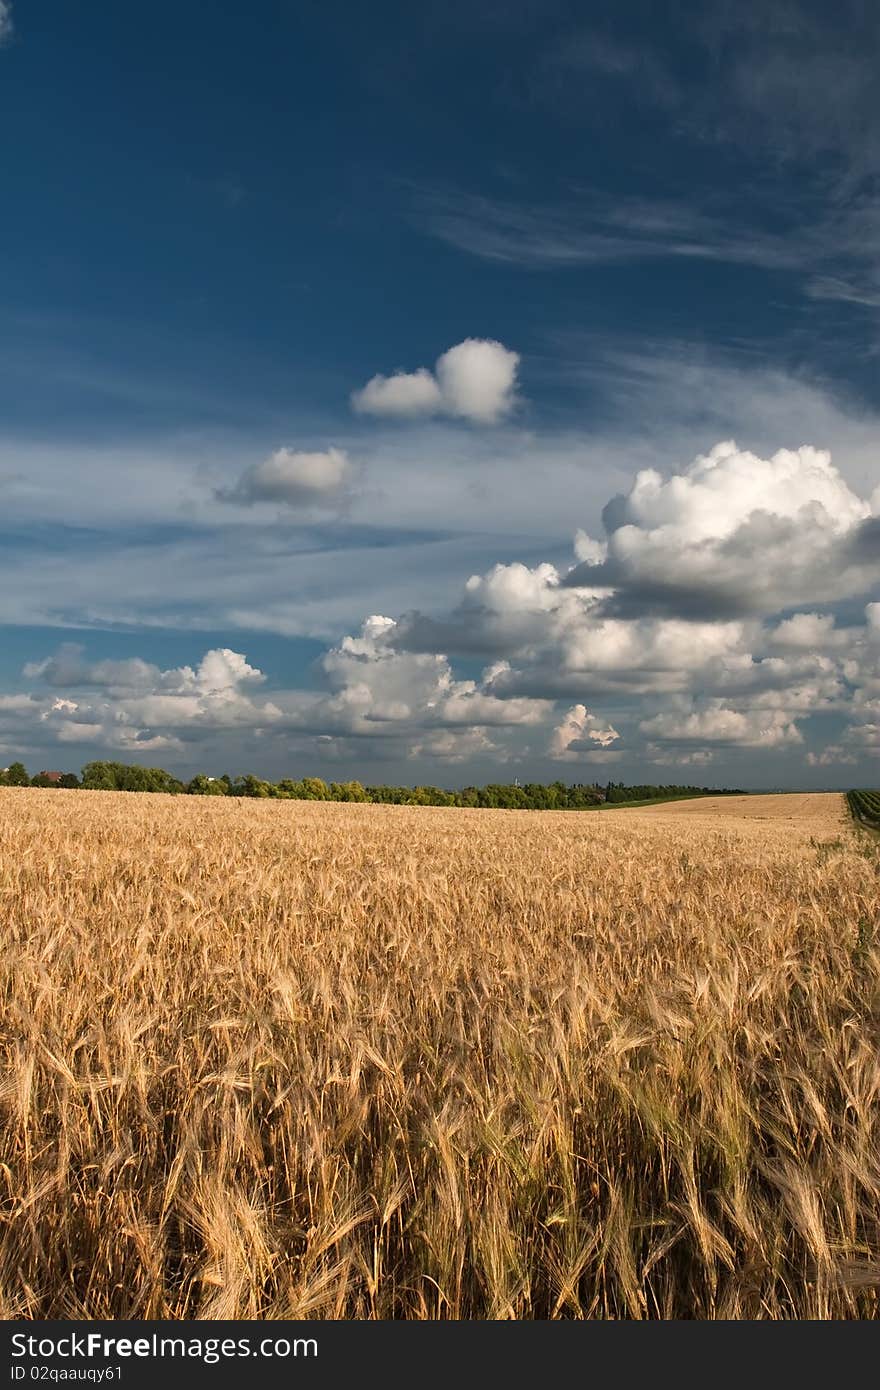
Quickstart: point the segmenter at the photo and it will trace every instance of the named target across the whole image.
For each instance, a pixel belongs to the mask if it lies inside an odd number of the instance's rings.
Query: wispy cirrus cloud
[[[654,260],[703,261],[743,266],[796,276],[806,298],[875,307],[880,303],[880,260],[876,253],[880,200],[868,192],[841,203],[812,195],[799,202],[777,203],[771,208],[757,199],[749,206],[718,193],[701,197],[691,190],[676,198],[608,194],[598,189],[572,190],[556,201],[521,201],[444,187],[411,190],[411,217],[428,234],[480,259],[536,270],[556,270]]]
[[[691,193],[676,200],[630,196],[614,197],[595,188],[572,192],[562,200],[538,203],[491,197],[448,187],[415,187],[411,193],[413,217],[426,231],[468,253],[487,259],[541,269],[673,257],[737,262],[777,269],[799,269],[803,262],[803,250],[783,236],[732,221],[721,213],[700,209]]]
[[[880,131],[880,105],[875,78],[875,58],[880,38],[880,15],[875,6],[856,0],[841,0],[834,10],[807,0],[772,0],[759,6],[732,8],[717,1],[702,8],[693,32],[707,59],[704,83],[694,85],[691,118],[708,138],[739,144],[777,164],[796,163],[850,185],[878,167],[877,135]]]
[[[714,0],[681,25],[658,30],[600,11],[589,21],[551,24],[513,91],[528,93],[527,103],[553,116],[573,140],[575,131],[627,127],[638,179],[615,179],[613,189],[576,177],[530,179],[521,197],[471,188],[434,185],[409,189],[411,216],[429,234],[482,259],[534,269],[554,269],[658,259],[703,260],[794,273],[806,298],[875,309],[880,299],[880,257],[876,254],[880,199],[880,106],[875,71],[880,38],[880,12],[855,0],[844,0],[834,13],[806,0],[771,0],[767,5],[733,8]],[[680,177],[677,194],[639,165],[648,112],[653,143]],[[706,149],[716,149],[719,159],[707,162]]]

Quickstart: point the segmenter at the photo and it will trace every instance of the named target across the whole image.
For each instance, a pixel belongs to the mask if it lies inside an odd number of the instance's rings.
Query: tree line
[[[75,773],[40,773],[31,777],[20,761],[0,771],[0,786],[28,786],[218,796],[484,808],[531,809],[585,809],[603,804],[737,793],[737,789],[722,789],[674,784],[574,783],[493,783],[450,790],[430,785],[404,786],[365,786],[359,781],[328,782],[316,776],[272,782],[252,775],[211,777],[201,773],[184,782],[165,770],[102,760],[86,763],[79,778]]]

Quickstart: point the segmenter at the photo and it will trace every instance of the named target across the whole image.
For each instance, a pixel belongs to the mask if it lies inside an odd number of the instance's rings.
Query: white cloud
[[[0,696],[0,714],[34,714],[39,707],[34,702],[33,698],[27,694],[5,694]]]
[[[562,721],[553,731],[550,746],[550,755],[553,759],[570,761],[585,757],[595,757],[596,751],[609,748],[620,736],[612,726],[600,720],[582,704],[577,704],[568,710]]]
[[[619,762],[620,726],[630,729],[625,745],[631,761],[699,767],[722,750],[779,751],[803,743],[801,722],[820,709],[850,713],[853,701],[863,722],[846,732],[841,744],[805,757],[806,766],[820,768],[851,760],[853,750],[880,748],[880,703],[871,682],[880,654],[862,626],[845,653],[795,649],[784,656],[753,655],[743,643],[773,639],[774,633],[738,624],[713,643],[710,625],[668,620],[632,620],[629,634],[610,629],[587,608],[565,614],[543,645],[518,646],[514,659],[494,660],[477,679],[459,679],[443,651],[413,651],[399,645],[406,630],[391,617],[375,615],[323,655],[321,666],[327,690],[275,690],[269,700],[253,698],[266,676],[240,653],[228,648],[211,649],[198,664],[164,670],[141,660],[87,662],[81,648],[69,644],[50,658],[29,664],[26,674],[51,686],[53,693],[0,696],[0,735],[7,746],[12,732],[39,725],[54,741],[143,754],[163,748],[180,753],[231,732],[292,738],[341,762],[365,755],[465,763],[470,759],[508,760],[524,750],[523,735],[535,728],[543,729],[548,757],[561,762]],[[492,577],[498,601],[538,603],[546,597],[533,571]],[[599,685],[598,711],[581,700],[559,709],[554,698],[567,689]],[[605,670],[565,668],[566,657],[576,650],[604,657]],[[587,642],[573,643],[564,622],[596,627]],[[678,661],[687,648],[689,626],[693,659],[680,670],[664,671],[662,660]],[[550,572],[541,577],[549,594],[560,592]],[[644,698],[652,699],[655,713],[644,718]],[[821,623],[812,629],[819,638],[829,630]],[[799,639],[809,630],[805,623],[794,628]]]
[[[28,679],[40,679],[52,686],[106,686],[122,689],[148,689],[161,678],[159,668],[139,658],[86,662],[84,647],[78,643],[63,643],[54,654],[38,662],[26,663],[22,673]]]
[[[598,603],[593,611],[587,610],[581,622],[565,634],[563,644],[564,663],[568,670],[608,674],[633,685],[632,676],[647,675],[651,685],[675,686],[690,679],[692,673],[742,647],[745,629],[740,622],[717,622],[662,618],[621,618],[605,617]]]
[[[592,690],[687,689],[697,670],[708,680],[707,669],[733,657],[748,661],[747,627],[742,621],[718,622],[672,618],[607,616],[603,601],[607,592],[565,587],[555,566],[544,564],[532,568],[517,563],[494,566],[485,576],[474,575],[467,581],[460,605],[449,620],[439,622],[411,613],[401,624],[399,644],[415,650],[448,648],[455,651],[495,653],[517,664],[499,671],[494,685],[508,697],[537,682],[545,695],[563,695],[588,685]]]
[[[362,388],[352,393],[351,404],[358,413],[406,418],[435,415],[445,415],[466,419],[478,424],[494,424],[511,412],[516,401],[515,392],[519,355],[493,340],[467,339],[448,350],[438,358],[433,374],[424,366],[411,373],[398,372],[390,376],[376,375]]]
[[[277,724],[283,713],[272,701],[255,702],[248,692],[267,678],[241,654],[225,647],[207,651],[197,667],[185,666],[164,671],[139,659],[90,663],[83,660],[82,649],[68,645],[53,657],[26,666],[24,674],[76,692],[76,698],[28,696],[30,712],[39,711],[39,720],[59,743],[87,743],[117,750],[181,749],[187,741],[229,728],[255,729]],[[89,693],[91,687],[101,687],[100,696]]]
[[[574,544],[574,552],[578,561],[594,565],[602,563],[607,557],[608,548],[606,543],[598,541],[589,536],[584,530],[578,529],[575,535]]]
[[[817,752],[809,751],[806,755],[806,761],[809,767],[821,767],[845,765],[854,765],[857,761],[855,754],[839,745],[829,745]]]
[[[245,471],[232,491],[217,490],[219,500],[250,504],[258,502],[278,502],[294,507],[316,505],[331,505],[340,497],[351,475],[351,467],[346,451],[331,447],[323,451],[309,452],[279,448],[260,463]]]
[[[833,614],[805,613],[797,614],[779,623],[768,635],[768,642],[776,648],[796,651],[842,649],[847,647],[853,639],[853,634],[847,630],[837,628]]]
[[[263,528],[244,510],[234,520],[251,528],[242,566],[230,567],[227,535],[161,552],[136,545],[121,549],[115,573],[98,547],[86,569],[50,552],[32,580],[87,623],[168,621],[156,608],[157,585],[181,604],[181,625],[234,623],[297,634],[350,630],[318,663],[327,689],[274,690],[270,700],[253,697],[263,674],[229,648],[209,653],[198,665],[167,670],[140,659],[91,661],[73,644],[27,666],[26,675],[51,687],[51,696],[20,696],[16,708],[0,706],[0,741],[14,746],[28,723],[61,740],[116,748],[179,747],[234,731],[315,748],[318,738],[342,760],[363,756],[509,759],[521,755],[616,760],[688,763],[801,747],[797,768],[831,766],[815,743],[813,715],[834,714],[834,747],[871,749],[880,720],[880,602],[868,603],[863,624],[832,610],[836,600],[880,584],[876,517],[823,451],[806,446],[761,457],[726,442],[670,476],[653,466],[606,488],[622,493],[606,507],[607,543],[578,530],[571,570],[554,543],[545,561],[524,513],[504,512],[496,530],[428,542],[419,534],[400,545],[353,545],[347,532],[327,547],[323,532]],[[461,501],[451,529],[464,526],[468,507],[494,524],[506,498],[498,438],[430,426],[424,435],[459,461],[480,460],[480,482],[498,466],[498,491]],[[431,476],[412,502],[400,445],[371,519],[449,518]],[[583,488],[597,486],[591,458],[573,448],[553,476],[556,508],[573,533]],[[391,614],[402,590],[427,611],[349,622],[357,601]],[[486,550],[508,555],[527,533],[533,545],[528,564],[515,561],[480,568]],[[512,430],[504,433],[521,478],[534,473],[535,448],[520,453]],[[28,608],[10,568],[4,590],[19,622]],[[460,655],[487,663],[478,679],[461,680],[453,662]],[[469,577],[452,612],[446,593],[453,567]]]
[[[880,720],[874,722],[852,725],[847,731],[846,738],[859,749],[872,754],[880,754]],[[880,715],[880,710],[876,711]]]
[[[505,761],[505,750],[499,747],[481,727],[463,730],[441,730],[429,733],[413,742],[409,751],[412,758],[432,759],[449,764],[463,764],[475,758],[489,758],[494,761]]]
[[[244,655],[227,648],[208,650],[196,670],[187,665],[167,674],[166,681],[173,689],[176,685],[181,693],[194,692],[211,695],[222,695],[246,685],[260,684],[266,680],[264,673],[249,664]]]
[[[473,611],[489,611],[496,615],[529,611],[545,614],[557,606],[561,598],[556,592],[560,578],[555,567],[545,562],[533,568],[518,562],[507,564],[497,564],[485,575],[472,575],[465,584],[465,605]]]
[[[662,766],[685,767],[704,767],[710,765],[715,759],[716,755],[715,751],[705,748],[691,749],[685,752],[680,748],[665,747],[648,743],[645,748],[644,755],[647,762],[653,765]]]
[[[55,732],[58,744],[90,744],[98,741],[103,749],[140,755],[150,752],[167,751],[182,752],[186,746],[181,739],[167,734],[147,734],[140,730],[127,727],[121,722],[104,724],[67,719],[59,723]]]
[[[673,743],[688,743],[729,744],[747,748],[773,748],[803,742],[802,735],[796,724],[782,711],[740,711],[713,703],[707,708],[686,713],[672,712],[662,713],[640,722],[639,730],[650,738]]]
[[[374,616],[366,619],[358,636],[348,636],[323,656],[322,665],[333,692],[314,713],[331,723],[338,733],[375,734],[379,725],[405,740],[415,730],[434,727],[500,728],[535,725],[545,719],[552,706],[547,700],[499,698],[494,691],[500,668],[488,667],[481,681],[455,679],[449,660],[443,653],[402,651],[395,644],[399,626],[390,617]],[[428,746],[420,739],[418,746]]]
[[[510,412],[515,402],[514,391],[520,356],[497,342],[489,340],[468,339],[445,352],[437,361],[436,374],[445,408],[449,414],[466,418],[479,423],[491,424]]]
[[[728,538],[757,511],[782,518],[798,518],[805,507],[822,507],[831,530],[843,533],[869,514],[870,506],[854,496],[838,474],[827,451],[804,446],[796,450],[780,449],[769,461],[738,449],[734,441],[723,441],[683,471],[665,481],[654,471],[639,473],[623,507],[620,525],[631,524],[647,532],[669,526],[689,544]]]
[[[816,714],[861,711],[863,720],[880,713],[880,604],[868,604],[865,625],[838,626],[834,614],[811,611],[780,617],[808,573],[816,602],[880,580],[880,559],[869,506],[848,488],[825,452],[805,447],[762,460],[725,442],[665,482],[657,471],[642,471],[630,491],[607,506],[608,550],[578,532],[575,542],[578,565],[567,572],[555,565],[498,564],[468,579],[458,608],[445,620],[410,612],[398,626],[393,644],[412,653],[481,652],[498,658],[484,689],[504,702],[574,700],[549,736],[552,755],[569,759],[610,745],[629,719],[642,737],[643,756],[698,765],[718,748],[781,750],[804,742],[803,722]],[[743,543],[755,529],[765,531],[765,547]],[[627,737],[628,756],[640,756],[638,740]],[[668,745],[685,750],[666,759]],[[825,547],[819,567],[812,560]]]
[[[0,45],[11,38],[14,31],[12,12],[12,6],[9,0],[0,0]]]
[[[398,651],[394,644],[398,625],[392,619],[375,614],[323,655],[320,665],[327,687],[323,692],[298,688],[273,691],[271,699],[256,699],[253,692],[267,677],[241,653],[225,647],[207,651],[199,663],[165,670],[142,660],[88,662],[81,646],[68,643],[52,656],[27,665],[23,674],[52,687],[52,695],[0,695],[0,735],[38,725],[50,741],[138,753],[166,749],[181,753],[232,734],[252,739],[268,734],[301,740],[329,758],[351,758],[355,749],[372,757],[383,744],[390,756],[460,762],[477,755],[503,761],[507,757],[506,738],[519,729],[545,723],[552,713],[552,702],[527,698],[500,699],[493,688],[501,669],[497,664],[486,669],[481,680],[457,680],[444,654]]]
[[[369,483],[299,510],[266,504],[233,507],[216,499],[218,491],[232,491],[243,472],[270,452],[266,438],[245,440],[227,430],[144,437],[138,445],[0,437],[0,511],[8,525],[49,535],[38,565],[23,565],[16,547],[0,548],[0,620],[14,624],[241,629],[335,639],[340,632],[353,630],[365,613],[415,607],[436,613],[449,608],[464,576],[488,569],[486,559],[550,560],[562,574],[573,529],[601,536],[600,510],[613,493],[628,491],[634,473],[650,467],[662,473],[743,427],[750,449],[769,457],[781,441],[834,440],[834,460],[853,491],[867,497],[876,486],[879,417],[801,377],[743,364],[743,357],[701,357],[679,345],[647,343],[638,353],[580,339],[566,342],[553,370],[576,400],[580,384],[611,407],[604,424],[570,415],[570,425],[540,434],[512,423],[487,430],[463,430],[442,419],[424,423],[418,435],[418,467],[414,467],[412,434],[392,424],[350,422],[347,437],[335,425],[332,439]],[[345,519],[316,545],[312,527],[341,512]],[[235,543],[235,564],[230,564],[230,522],[248,533]],[[327,425],[310,418],[308,440]]]
[[[700,209],[693,196],[680,201],[610,196],[592,188],[586,197],[564,203],[536,205],[502,201],[455,191],[422,189],[417,196],[418,217],[429,233],[471,254],[492,261],[541,268],[563,269],[577,266],[660,258],[707,259],[793,270],[805,267],[808,239],[799,228],[789,228],[787,236],[772,235],[743,221],[735,209],[722,218]]]
[[[388,377],[377,374],[361,389],[352,394],[352,404],[355,410],[364,414],[394,416],[405,418],[441,413],[443,405],[442,393],[436,379],[428,369],[421,368],[412,373],[398,372]]]
[[[68,699],[60,698],[53,701],[51,705],[41,714],[41,719],[46,719],[53,713],[59,712],[73,714],[78,707],[77,702]]]
[[[792,603],[829,602],[863,593],[880,578],[880,548],[877,523],[871,519],[871,504],[853,493],[831,461],[829,452],[808,446],[781,450],[765,460],[726,440],[667,480],[654,468],[641,471],[627,494],[614,498],[602,513],[609,536],[606,560],[587,560],[568,575],[566,583],[594,586],[604,583],[615,590],[617,608],[675,611],[689,616],[758,613],[771,614]]]

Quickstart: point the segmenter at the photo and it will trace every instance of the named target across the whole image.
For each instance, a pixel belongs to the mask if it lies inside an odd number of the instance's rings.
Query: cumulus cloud
[[[273,691],[271,700],[254,698],[254,692],[267,678],[240,653],[225,647],[207,651],[199,663],[165,670],[141,659],[89,662],[81,645],[67,643],[53,655],[27,665],[23,674],[65,694],[0,696],[0,731],[38,720],[48,738],[62,744],[90,744],[113,750],[181,749],[227,731],[311,738],[327,755],[384,743],[395,755],[459,762],[476,755],[504,759],[507,750],[494,736],[545,722],[552,708],[551,702],[526,698],[502,699],[492,689],[503,667],[488,667],[480,680],[458,680],[443,654],[401,652],[392,645],[397,623],[377,614],[323,655],[320,666],[326,689],[313,691],[300,688]]]
[[[847,647],[853,641],[853,635],[849,630],[837,628],[834,614],[797,613],[776,625],[768,636],[768,642],[777,648],[798,651],[825,651],[831,649],[839,650]]]
[[[568,710],[560,724],[553,731],[550,746],[550,755],[553,759],[572,761],[582,757],[595,756],[596,752],[610,747],[620,736],[612,726],[600,720],[582,704],[577,704]]]
[[[166,748],[181,749],[186,741],[202,738],[218,730],[240,727],[256,729],[275,724],[284,716],[272,701],[254,702],[249,690],[265,682],[265,674],[248,663],[245,656],[226,647],[207,650],[197,667],[187,666],[165,670],[139,659],[88,663],[81,647],[67,643],[53,656],[24,667],[24,674],[55,687],[64,686],[71,694],[43,699],[36,695],[28,696],[30,713],[37,712],[45,731],[60,743],[89,743],[116,750],[145,751]]]
[[[412,650],[444,650],[462,653],[496,654],[504,658],[532,653],[548,643],[555,645],[563,633],[577,627],[593,602],[592,596],[581,591],[560,589],[560,575],[555,566],[545,562],[532,567],[515,562],[508,564],[496,564],[485,574],[474,574],[466,582],[460,604],[448,618],[438,620],[415,610],[403,615],[395,635],[396,646]]]
[[[452,762],[525,756],[565,762],[626,761],[636,775],[639,764],[694,766],[742,758],[747,749],[767,760],[799,748],[797,767],[821,769],[880,750],[880,602],[871,600],[858,620],[849,601],[880,583],[879,517],[846,484],[824,452],[806,446],[762,459],[724,443],[669,478],[647,469],[605,508],[606,542],[576,533],[572,564],[503,562],[469,576],[453,611],[372,616],[324,652],[315,669],[324,688],[274,690],[270,699],[256,697],[265,676],[240,653],[217,647],[196,665],[164,670],[141,659],[89,661],[82,647],[71,643],[24,671],[52,692],[0,700],[0,743],[9,744],[9,730],[36,721],[60,742],[87,742],[113,748],[179,747],[228,730],[289,740],[341,762],[363,756]],[[453,663],[459,655],[483,667],[465,679]],[[833,716],[833,743],[819,718]]]
[[[829,745],[818,751],[809,751],[806,755],[807,765],[811,767],[821,767],[845,765],[852,765],[856,763],[857,759],[854,753],[838,744]]]
[[[692,767],[698,768],[708,766],[715,760],[716,754],[714,750],[706,748],[698,748],[685,751],[680,747],[672,748],[648,743],[645,747],[644,754],[645,760],[650,764],[659,766]]]
[[[165,681],[181,693],[199,692],[203,694],[218,695],[237,690],[244,686],[259,684],[266,680],[264,673],[250,665],[244,655],[227,648],[219,648],[208,651],[197,668],[184,666],[165,674]]]
[[[435,371],[445,408],[449,414],[466,418],[476,422],[490,424],[509,413],[514,404],[514,390],[520,355],[491,340],[468,339],[448,350],[438,359]]]
[[[162,691],[172,694],[219,694],[249,684],[259,684],[266,679],[264,674],[249,664],[244,656],[228,648],[213,649],[205,653],[198,667],[185,666],[164,671],[157,666],[138,658],[89,662],[85,657],[85,648],[80,644],[64,642],[54,654],[39,662],[25,664],[22,672],[26,678],[39,679],[52,686],[84,687],[93,686],[124,692]]]
[[[361,389],[353,393],[351,398],[354,409],[360,413],[408,418],[441,413],[443,406],[443,399],[440,387],[434,375],[427,368],[419,368],[415,372],[407,373],[400,371],[390,376],[376,375]]]
[[[340,499],[351,476],[351,467],[347,452],[331,447],[326,450],[311,452],[280,448],[261,462],[245,471],[232,490],[218,490],[216,494],[219,500],[247,505],[259,502],[281,503],[291,507],[332,506]]]
[[[772,748],[803,742],[802,735],[796,724],[782,711],[738,710],[714,704],[707,708],[686,713],[671,711],[640,721],[639,730],[651,739],[674,743],[689,743],[728,744],[746,748]]]
[[[790,611],[799,597],[827,608],[880,582],[880,547],[875,542],[872,506],[852,492],[822,450],[782,450],[766,461],[727,442],[665,480],[655,470],[642,470],[627,493],[614,498],[605,509],[606,543],[576,532],[574,565],[567,572],[555,565],[498,564],[467,579],[458,608],[441,620],[415,612],[404,615],[390,639],[395,648],[417,653],[454,652],[498,657],[488,687],[498,700],[566,701],[566,711],[549,736],[552,756],[572,759],[594,749],[607,757],[618,727],[629,728],[626,749],[652,760],[701,763],[719,749],[781,751],[804,742],[804,722],[819,714],[861,715],[866,739],[880,714],[880,603],[868,604],[864,622],[842,626],[832,611]]]
[[[825,451],[808,446],[780,450],[767,460],[739,449],[733,441],[724,441],[666,480],[654,468],[639,472],[629,492],[613,498],[602,515],[608,537],[606,558],[588,559],[567,574],[566,585],[606,586],[615,593],[609,605],[619,611],[673,612],[690,617],[771,614],[793,604],[831,602],[865,593],[880,577],[880,519],[872,515],[871,503],[853,494]]]
[[[871,602],[866,605],[865,612],[870,634],[875,639],[880,639],[880,602]]]
[[[352,393],[351,402],[355,411],[362,414],[407,418],[442,415],[466,419],[477,424],[494,424],[511,412],[516,402],[515,391],[519,355],[496,341],[469,338],[449,349],[437,359],[433,373],[424,367],[410,373],[399,371],[390,376],[376,375],[362,388]]]
[[[506,760],[506,753],[481,727],[464,730],[441,730],[429,733],[413,742],[409,751],[412,758],[427,758],[447,764],[462,764],[476,758],[487,758],[502,762]]]
[[[743,621],[692,621],[680,618],[607,616],[607,591],[567,588],[555,567],[546,563],[530,568],[515,563],[494,565],[485,575],[473,575],[466,583],[460,604],[448,619],[439,621],[414,612],[404,616],[394,637],[397,645],[413,650],[438,650],[493,654],[518,660],[496,676],[496,689],[509,697],[522,692],[562,697],[582,690],[595,692],[687,689],[698,670],[709,680],[708,668],[722,669],[725,662],[747,652],[747,629]]]
[[[456,679],[446,654],[402,650],[395,644],[398,624],[390,618],[376,615],[366,619],[359,634],[347,637],[325,654],[321,664],[332,693],[317,712],[320,718],[334,723],[339,732],[374,735],[380,725],[395,737],[407,737],[410,731],[436,727],[498,728],[535,725],[545,719],[552,705],[547,700],[499,698],[494,689],[503,668],[488,667],[480,681]]]
[[[607,558],[608,548],[606,543],[598,541],[591,537],[583,529],[578,529],[575,535],[574,544],[574,552],[577,559],[584,564],[597,565],[603,562]]]
[[[63,643],[55,653],[39,662],[27,663],[23,669],[23,675],[30,679],[39,679],[51,686],[105,686],[123,689],[145,689],[162,679],[159,668],[138,658],[89,662],[85,659],[85,647],[76,643]]]
[[[33,696],[26,694],[5,694],[0,696],[0,713],[9,714],[17,714],[21,713],[34,714],[39,707],[34,704]]]
[[[880,753],[880,721],[853,725],[847,732],[848,739],[862,750],[874,754]]]

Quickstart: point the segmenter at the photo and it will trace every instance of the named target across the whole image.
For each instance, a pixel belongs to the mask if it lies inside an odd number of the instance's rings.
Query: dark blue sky
[[[24,668],[73,640],[93,663],[137,655],[164,672],[197,665],[211,646],[239,651],[266,675],[261,697],[333,684],[320,658],[371,613],[447,615],[459,606],[465,580],[498,564],[571,566],[574,531],[602,535],[601,508],[645,467],[674,475],[726,437],[763,456],[807,444],[828,450],[852,494],[866,500],[875,488],[880,112],[874,79],[880,30],[874,6],[777,3],[747,9],[708,4],[449,3],[434,7],[303,3],[110,5],[21,0],[0,6],[0,121],[5,132],[0,270],[0,640],[0,684],[11,694],[34,693],[37,720],[0,729],[0,754],[21,746],[42,758],[61,736],[73,761],[100,749],[119,714],[118,691],[59,736]],[[492,771],[484,723],[454,752],[411,706],[398,739],[372,740],[331,710],[327,732],[291,724],[283,698],[284,732],[253,734],[254,719],[200,734],[210,755],[275,764],[332,755],[357,773],[381,746],[393,775],[451,777],[434,759],[462,756],[465,771]],[[508,396],[492,397],[495,363],[462,358],[463,386],[427,385],[434,404],[352,408],[351,396],[373,377],[429,370],[448,349],[475,338],[518,354]],[[586,670],[571,700],[620,725],[627,770],[640,775],[647,752],[621,692],[602,692]],[[166,762],[195,767],[205,755],[194,736],[139,707],[125,715]],[[720,771],[760,772],[754,744],[668,739],[661,756],[710,756]],[[644,678],[647,720],[672,696],[717,711],[725,698],[709,678],[672,693]],[[534,710],[503,754],[534,773],[551,771]],[[872,591],[859,580],[809,601],[822,614],[846,598],[861,613]],[[812,750],[811,719],[845,717],[839,696],[792,724]],[[456,679],[479,677],[476,654],[448,652]],[[786,734],[774,756],[803,758],[803,747]],[[280,449],[284,492],[264,471]],[[790,594],[761,621],[796,610]]]
[[[774,147],[772,125],[754,142],[753,113],[731,111],[723,93],[727,59],[746,42],[697,40],[694,8],[677,29],[655,6],[603,6],[452,5],[420,18],[409,5],[258,4],[251,7],[153,3],[148,11],[103,3],[82,7],[35,1],[19,12],[3,56],[0,113],[6,132],[2,302],[13,370],[3,372],[3,412],[26,431],[74,424],[83,433],[228,420],[253,426],[274,409],[283,418],[336,409],[349,384],[380,364],[429,359],[465,336],[493,336],[540,355],[548,333],[569,330],[682,338],[776,354],[871,385],[849,358],[873,340],[873,323],[852,307],[804,296],[805,283],[839,255],[832,244],[800,245],[831,212],[827,186],[841,176],[836,150],[816,159],[809,144],[786,159]],[[479,244],[482,213],[504,208],[532,223],[508,259],[468,257],[462,246]],[[541,253],[554,230],[573,242],[568,259]],[[55,359],[55,380],[34,379],[44,358]],[[99,379],[133,377],[130,393]],[[457,236],[442,236],[443,212],[456,222]]]

